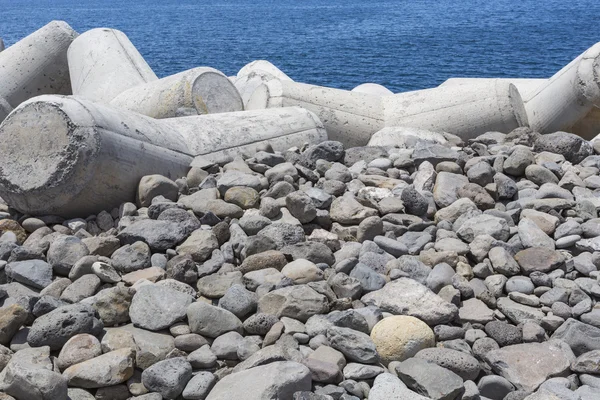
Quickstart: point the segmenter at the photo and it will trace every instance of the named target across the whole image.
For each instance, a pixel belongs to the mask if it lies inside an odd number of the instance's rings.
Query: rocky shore
[[[136,201],[83,218],[30,217],[3,205],[0,223],[0,296],[4,302],[0,312],[0,399],[186,399],[499,400],[600,399],[600,314],[596,305],[600,294],[600,219],[596,210],[600,207],[600,145],[563,132],[541,135],[525,127],[508,133],[489,132],[466,142],[446,133],[442,141],[419,139],[412,147],[346,147],[334,140],[278,153],[265,143],[253,157],[226,158],[191,168],[186,176],[174,181],[160,175],[145,176],[139,183]]]
[[[6,49],[0,48],[0,400],[549,400],[599,400],[600,396],[600,78],[600,42],[547,79],[456,78],[434,88],[397,94],[369,82],[348,91],[296,82],[266,60],[252,61],[231,77],[204,65],[159,79],[123,32],[99,27],[79,34],[64,21],[53,21]]]

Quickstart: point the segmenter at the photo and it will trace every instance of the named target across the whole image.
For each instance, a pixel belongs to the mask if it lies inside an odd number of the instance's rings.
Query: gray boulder
[[[175,222],[164,220],[160,220],[142,219],[134,222],[119,233],[118,237],[123,245],[128,244],[132,244],[138,241],[143,241],[155,252],[163,252],[178,245],[186,239],[187,233],[183,226]]]
[[[17,399],[38,400],[46,400],[67,399],[67,380],[60,374],[52,370],[53,366],[50,357],[50,348],[46,346],[42,347],[22,349],[14,354],[0,376],[1,381],[0,386],[3,392]]]
[[[186,359],[181,357],[177,357],[158,362],[142,372],[141,380],[144,386],[150,391],[160,393],[164,399],[175,399],[181,394],[192,377],[192,367]]]
[[[458,313],[458,308],[454,305],[446,301],[415,280],[407,278],[402,278],[386,284],[382,289],[369,293],[362,297],[362,301],[368,305],[373,305],[383,310],[396,315],[409,315],[420,319],[432,326],[449,322],[455,319]]]
[[[435,400],[453,400],[461,396],[464,391],[463,382],[459,376],[449,370],[431,362],[418,358],[411,358],[396,365],[395,369],[400,379],[411,389],[417,393],[421,394]]]
[[[99,335],[103,328],[103,322],[96,318],[94,309],[88,305],[79,303],[58,308],[36,319],[32,325],[27,336],[27,341],[32,347],[49,346],[51,350],[58,350],[74,335],[82,333],[88,333],[94,336]]]
[[[218,382],[210,392],[206,400],[228,400],[235,399],[254,400],[277,399],[291,399],[294,393],[300,391],[310,391],[312,387],[312,383],[310,370],[305,366],[296,362],[286,361],[280,361],[234,373],[225,377]]]
[[[543,343],[527,343],[514,345],[491,351],[484,355],[485,360],[495,372],[510,381],[516,388],[533,392],[544,382],[548,379],[555,376],[567,376],[570,372],[570,365],[575,360],[575,356],[567,343],[559,340],[553,340]]]
[[[215,338],[227,332],[234,331],[241,332],[242,326],[242,322],[231,312],[221,308],[202,302],[194,302],[187,309],[188,322],[191,332],[205,336]]]
[[[16,281],[33,287],[41,290],[52,283],[52,268],[49,264],[42,260],[26,260],[24,261],[10,262],[5,268],[6,276]]]
[[[192,296],[171,288],[165,286],[153,285],[147,285],[139,288],[133,297],[129,312],[131,320],[135,326],[154,331],[168,328],[176,322],[185,319],[187,308],[194,300]]]

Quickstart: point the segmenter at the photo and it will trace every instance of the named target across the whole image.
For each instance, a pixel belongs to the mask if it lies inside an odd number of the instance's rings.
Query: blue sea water
[[[8,46],[53,19],[63,19],[79,32],[96,27],[111,27],[124,31],[160,77],[198,66],[212,66],[229,75],[235,74],[244,64],[256,59],[268,59],[297,81],[348,89],[364,82],[377,82],[396,92],[436,86],[450,77],[468,76],[475,77],[548,77],[600,39],[600,0],[228,0],[0,0],[0,35]]]

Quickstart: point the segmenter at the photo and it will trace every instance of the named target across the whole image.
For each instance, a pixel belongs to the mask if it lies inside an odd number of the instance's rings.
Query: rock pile
[[[72,399],[192,399],[478,400],[600,399],[600,271],[600,145],[561,131],[544,136],[523,127],[508,133],[488,132],[464,143],[454,135],[440,134],[442,140],[417,139],[412,146],[346,147],[335,140],[279,152],[264,143],[252,157],[231,157],[193,167],[186,176],[174,181],[160,175],[144,176],[137,187],[137,204],[130,203],[83,218],[67,219],[51,215],[31,217],[4,205],[0,214],[0,371],[0,399]]]

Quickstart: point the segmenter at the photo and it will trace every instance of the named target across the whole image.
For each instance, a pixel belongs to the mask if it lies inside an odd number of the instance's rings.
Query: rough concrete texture
[[[53,21],[29,35],[3,51],[4,45],[0,38],[0,123],[15,108],[25,100],[41,94],[71,94],[71,86],[67,61],[67,50],[72,41],[77,37],[77,33],[64,21]]]
[[[273,79],[284,81],[293,81],[291,78],[270,62],[265,60],[255,60],[242,67],[232,81],[238,90],[242,98],[245,108],[248,109],[247,105],[254,92],[261,87],[263,83]]]
[[[278,107],[298,106],[303,107],[315,113],[321,120],[326,128],[330,139],[339,141],[348,147],[365,145],[373,133],[384,127],[384,117],[381,96],[324,87],[289,81],[279,80],[274,78],[265,81],[255,89],[246,105],[247,109],[260,109]]]
[[[502,81],[486,82],[470,85],[430,89],[384,96],[316,86],[271,78],[265,80],[255,90],[246,105],[247,109],[256,109],[276,107],[297,106],[305,107],[319,116],[326,128],[330,138],[341,142],[350,147],[366,145],[373,134],[385,127],[400,126],[447,132],[454,134],[464,139],[472,138],[488,131],[497,131],[508,132],[520,126],[527,125],[527,119],[521,98],[515,86]]]
[[[66,216],[83,215],[109,208],[134,199],[138,182],[142,176],[158,173],[173,179],[185,175],[194,156],[219,157],[243,151],[252,154],[261,142],[268,141],[274,149],[281,150],[305,143],[318,143],[326,139],[326,132],[317,118],[308,111],[298,108],[290,108],[197,116],[159,120],[82,99],[57,96],[42,96],[21,104],[0,127],[0,162],[3,167],[0,177],[0,195],[18,210],[28,214],[54,214]]]
[[[237,76],[238,78],[249,75],[255,72],[265,72],[272,75],[276,78],[281,80],[292,81],[292,79],[278,68],[268,61],[264,60],[256,60],[247,64],[239,70]]]
[[[465,140],[470,139],[489,131],[509,132],[518,127],[528,125],[527,118],[521,97],[516,87],[508,82],[495,82],[448,88],[435,88],[382,97],[384,110],[385,126],[404,126],[452,133]]]
[[[600,130],[600,80],[600,43],[597,43],[562,69],[549,79],[497,78],[450,78],[439,87],[462,86],[477,84],[488,81],[502,81],[514,84],[519,91],[523,99],[530,127],[542,133],[551,133],[559,130],[574,133],[588,140],[597,135]]]
[[[243,111],[243,104],[239,93],[231,81],[218,70],[207,67],[198,67],[126,90],[111,101],[111,106],[137,112],[157,119],[189,115],[197,115],[239,111]]]
[[[88,31],[79,36],[68,49],[68,58],[73,94],[84,97],[89,100],[108,103],[121,93],[130,88],[153,81],[157,80],[158,78],[139,52],[124,33],[115,29],[97,28]]]
[[[485,80],[502,80],[514,84],[520,92],[525,103],[535,94],[537,89],[548,83],[548,79],[518,78],[451,78],[440,84],[441,87],[457,85],[468,85]],[[593,139],[600,131],[600,108],[594,105],[591,109],[585,116],[574,123],[570,121],[561,125],[561,130],[575,134],[587,140]]]

